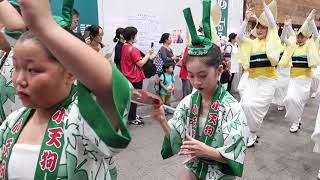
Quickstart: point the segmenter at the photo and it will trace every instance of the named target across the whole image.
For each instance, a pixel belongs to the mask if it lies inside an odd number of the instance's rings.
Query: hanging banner
[[[223,36],[227,36],[228,20],[228,0],[218,0],[218,4],[219,3],[221,7],[221,11],[222,15],[220,24],[217,28],[217,33],[220,38]]]
[[[75,0],[74,5],[74,9],[75,9],[79,12],[80,16],[79,23],[77,30],[79,32],[83,33],[86,27],[87,27],[93,24],[96,25],[100,24],[99,23],[98,18],[98,5],[97,1],[90,1],[90,3],[87,2],[89,1],[83,1]],[[54,15],[61,15],[62,1],[63,0],[51,0],[51,4],[52,12]]]

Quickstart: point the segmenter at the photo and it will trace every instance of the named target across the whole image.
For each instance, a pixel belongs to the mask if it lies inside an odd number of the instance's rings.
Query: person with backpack
[[[222,62],[223,70],[223,71],[220,78],[220,82],[223,88],[224,87],[226,91],[228,87],[228,83],[230,82],[231,75],[230,74],[230,59],[231,57],[229,53],[225,53],[223,56]]]
[[[148,49],[144,57],[142,58],[140,50],[132,45],[138,41],[138,30],[134,27],[126,27],[124,30],[124,38],[126,42],[123,46],[122,48],[121,57],[121,71],[125,77],[129,80],[134,88],[138,89],[142,89],[143,85],[143,81],[146,77],[143,70],[143,66],[148,62],[153,53],[153,49],[152,48]],[[144,123],[141,118],[137,117],[136,113],[137,109],[137,104],[132,103],[130,107],[129,115],[128,119],[128,123],[134,125],[143,125]]]
[[[174,68],[174,64],[173,62],[169,63],[171,62],[167,63],[166,62],[163,66],[163,73],[160,74],[159,91],[160,96],[164,103],[166,105],[170,106],[171,102],[171,97],[173,93],[174,89],[174,84],[175,80],[173,72]],[[169,111],[166,112],[170,113]]]
[[[237,34],[233,33],[232,32],[229,36],[229,41],[228,45],[226,45],[224,52],[226,54],[230,54],[231,56],[231,65],[230,69],[231,77],[229,82],[228,83],[228,89],[227,87],[228,92],[231,92],[232,84],[234,78],[236,74],[238,74],[240,71],[240,66],[238,62],[237,61],[237,56],[236,58],[238,51],[237,38]]]

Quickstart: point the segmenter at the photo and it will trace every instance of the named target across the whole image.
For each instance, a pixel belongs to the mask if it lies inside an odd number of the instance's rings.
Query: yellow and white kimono
[[[238,88],[237,88],[241,99],[243,97],[243,93],[246,88],[246,86],[248,83],[248,78],[249,74],[248,71],[244,71],[240,79],[238,86]]]
[[[257,38],[253,40],[246,38],[242,38],[243,34],[244,33],[238,33],[239,47],[238,59],[240,63],[248,73],[248,79],[242,94],[241,103],[243,109],[246,115],[249,128],[252,133],[255,133],[260,127],[264,117],[266,114],[273,99],[275,90],[275,85],[277,76],[277,72],[275,67],[278,63],[281,51],[281,42],[277,32],[276,24],[274,18],[276,15],[276,3],[274,0],[270,5],[266,7],[264,12],[259,19],[259,23],[265,26],[268,26],[268,30],[266,38],[262,39]],[[247,23],[245,20],[241,27],[241,31],[244,32]],[[255,137],[250,137],[254,139],[258,136],[254,134]]]
[[[281,55],[280,61],[277,67],[277,72],[278,76],[276,81],[276,85],[274,97],[274,101],[273,102],[279,106],[277,110],[283,110],[284,102],[284,98],[285,98],[287,94],[290,77],[290,71],[291,67],[287,64],[285,64],[281,63],[281,62],[289,57],[291,57],[292,51],[292,46],[295,46],[296,41],[296,37],[294,32],[293,29],[285,26],[282,32],[281,36],[281,40],[283,44],[283,49]]]
[[[309,38],[303,46],[300,46],[295,44],[288,50],[293,55],[285,58],[280,64],[287,65],[291,66],[291,73],[287,95],[284,100],[287,112],[285,117],[293,123],[291,132],[296,132],[300,125],[299,125],[303,111],[305,105],[310,96],[310,92],[312,73],[312,67],[320,64],[320,60],[319,55],[317,50],[316,41],[318,34],[314,20],[308,20],[299,32],[303,34],[305,37],[309,37],[312,33],[311,29],[313,30],[314,36],[313,38]],[[307,29],[309,30],[302,30]]]

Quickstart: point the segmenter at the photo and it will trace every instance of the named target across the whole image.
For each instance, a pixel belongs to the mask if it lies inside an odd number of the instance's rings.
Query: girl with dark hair
[[[149,59],[152,59],[153,50],[152,48],[148,49],[148,50],[144,57],[141,56],[140,50],[133,46],[138,40],[138,30],[134,27],[126,27],[124,31],[124,38],[126,42],[123,46],[122,48],[121,57],[121,71],[128,80],[130,81],[134,88],[138,89],[142,89],[143,85],[143,81],[145,77],[143,70],[143,66],[146,64]],[[129,116],[128,118],[129,124],[136,125],[143,125],[144,123],[140,117],[136,115],[137,108],[137,104],[133,103],[132,103],[130,107]]]
[[[119,69],[121,69],[121,63],[120,65],[121,58],[121,54],[122,48],[124,44],[125,40],[124,39],[124,29],[122,28],[118,28],[116,31],[116,36],[115,36],[113,41],[115,42],[113,43],[117,43],[115,47],[115,51],[114,62]]]
[[[183,163],[187,165],[179,177],[180,180],[191,180],[200,179],[204,180],[233,179],[237,176],[242,176],[246,148],[247,134],[246,118],[240,105],[222,86],[218,81],[223,70],[221,63],[221,54],[220,47],[212,43],[210,23],[210,9],[211,5],[210,0],[203,0],[203,18],[204,36],[197,36],[196,31],[191,14],[190,8],[184,10],[185,16],[192,39],[192,43],[188,48],[188,53],[186,63],[189,78],[193,87],[198,90],[183,99],[177,107],[172,119],[167,121],[162,107],[154,107],[153,112],[154,118],[159,122],[165,133],[161,154],[164,159],[171,157],[175,154],[186,155],[189,159]]]
[[[130,100],[131,87],[129,83],[116,68],[105,62],[104,57],[60,27],[51,15],[49,0],[36,1],[32,0],[19,0],[24,22],[30,31],[22,34],[14,47],[13,62],[14,66],[13,77],[13,83],[20,99],[25,107],[11,113],[0,127],[1,166],[0,179],[83,179],[87,180],[96,179],[105,179],[109,180],[117,178],[117,173],[113,158],[114,154],[126,147],[130,141],[130,135],[125,125],[127,110]],[[78,83],[74,85],[76,78]]]
[[[101,51],[104,46],[102,43],[102,39],[104,34],[103,30],[100,26],[96,25],[91,25],[84,30],[87,32],[88,32],[88,37],[85,37],[85,42],[89,45],[95,50],[98,52],[102,52]]]

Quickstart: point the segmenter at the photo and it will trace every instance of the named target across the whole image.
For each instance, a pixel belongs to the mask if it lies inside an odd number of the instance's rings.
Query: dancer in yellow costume
[[[318,50],[316,43],[318,39],[318,32],[314,20],[316,12],[317,11],[313,10],[308,17],[300,29],[297,34],[297,43],[294,44],[289,51],[291,52],[291,56],[287,58],[282,60],[279,64],[292,66],[291,72],[291,76],[288,89],[287,95],[284,101],[287,111],[286,115],[286,119],[290,120],[293,123],[289,131],[293,133],[297,132],[300,128],[301,122],[301,118],[305,104],[309,98],[310,94],[311,80],[312,76],[312,72],[311,68],[314,67],[320,63],[320,60]],[[313,34],[313,37],[310,36]]]
[[[284,98],[285,98],[287,94],[290,77],[290,71],[291,67],[286,65],[287,66],[282,66],[281,67],[280,62],[277,67],[277,77],[275,91],[274,97],[274,101],[273,101],[278,107],[278,111],[282,111],[285,110],[284,102]],[[288,16],[285,21],[285,26],[282,30],[281,36],[280,36],[283,47],[281,48],[283,48],[280,61],[286,57],[290,56],[290,54],[287,49],[293,44],[294,45],[296,41],[296,37],[294,36],[295,34],[292,28],[290,29],[286,28],[286,24],[291,26],[291,21]]]
[[[244,68],[249,73],[246,88],[243,92],[243,95],[241,99],[241,104],[246,115],[250,132],[249,138],[247,146],[252,148],[258,137],[256,133],[259,129],[273,99],[275,90],[275,80],[277,77],[277,72],[275,67],[278,63],[281,51],[281,41],[278,35],[277,28],[275,21],[275,17],[277,17],[277,6],[276,1],[273,1],[267,6],[264,0],[261,1],[264,6],[264,11],[258,19],[257,25],[251,33],[257,38],[253,40],[243,37],[244,32],[248,22],[251,17],[256,17],[253,12],[253,8],[248,8],[246,12],[246,17],[244,22],[242,23],[240,33],[238,33],[239,48],[238,59]]]

